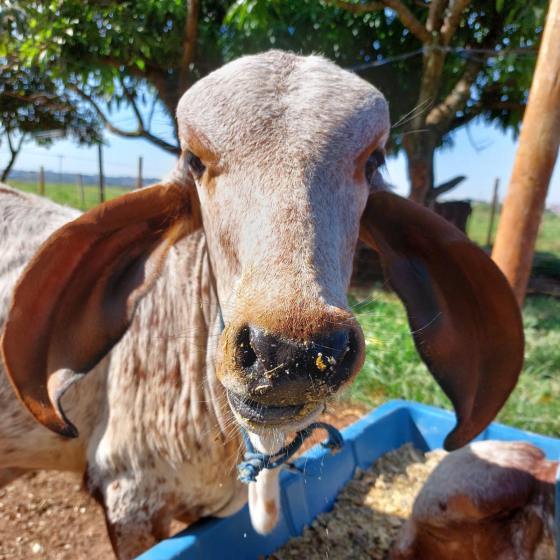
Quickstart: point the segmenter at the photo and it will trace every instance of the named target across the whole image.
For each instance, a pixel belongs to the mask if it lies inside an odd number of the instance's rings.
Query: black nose
[[[279,406],[286,404],[302,404],[314,399],[323,400],[335,392],[352,374],[359,351],[355,334],[350,330],[332,332],[317,336],[312,341],[299,341],[289,340],[252,325],[247,325],[238,335],[238,365],[245,373],[251,398],[264,404]]]

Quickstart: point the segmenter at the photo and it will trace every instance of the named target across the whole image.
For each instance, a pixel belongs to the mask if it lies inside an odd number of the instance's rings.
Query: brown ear
[[[483,431],[501,408],[515,386],[523,364],[524,344],[522,320],[518,305],[505,277],[489,257],[456,228],[432,212],[417,204],[388,192],[378,192],[370,196],[361,221],[360,237],[379,252],[386,277],[405,305],[418,352],[452,403],[457,414],[457,425],[445,440],[444,449],[452,450],[463,446]]]
[[[66,437],[77,437],[78,431],[66,418],[60,406],[60,398],[69,385],[92,369],[122,337],[131,323],[137,304],[153,285],[161,271],[168,250],[178,240],[201,226],[198,200],[192,188],[172,184],[151,187],[125,195],[98,206],[55,232],[42,246],[27,267],[15,289],[12,304],[2,338],[2,353],[7,372],[19,398],[36,419],[50,429]]]

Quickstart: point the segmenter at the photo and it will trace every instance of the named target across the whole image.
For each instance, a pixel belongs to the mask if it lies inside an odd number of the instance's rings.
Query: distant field
[[[80,199],[78,185],[65,184],[61,185],[45,184],[45,195],[57,203],[74,207],[83,210],[87,210],[99,204],[100,199],[98,186],[84,186],[84,204]],[[8,181],[9,185],[22,191],[39,194],[39,188],[38,183],[32,182]],[[110,187],[105,187],[105,199],[109,200],[130,191],[127,189]]]
[[[403,305],[394,294],[374,291],[357,299],[352,297],[353,310],[361,324],[366,338],[366,364],[349,391],[348,396],[361,400],[372,406],[378,406],[387,400],[405,398],[450,409],[449,402],[420,359],[415,349]],[[543,297],[532,297],[526,301],[523,312],[526,341],[525,366],[517,387],[499,415],[498,421],[524,429],[553,436],[560,437],[560,301],[551,298]]]
[[[536,248],[537,252],[550,254],[560,258],[560,216],[547,211],[544,216],[537,242]],[[473,205],[473,213],[469,219],[468,230],[468,234],[471,239],[481,246],[485,246],[487,238],[491,209],[489,204],[478,203]],[[500,206],[496,213],[492,235],[492,244],[495,238],[501,210]]]
[[[68,184],[61,185],[45,184],[46,195],[56,202],[85,210],[89,209],[99,203],[99,186],[84,186],[84,204],[81,203],[77,184],[72,185]],[[548,256],[560,258],[560,216],[547,212],[544,217],[536,248],[538,253],[548,253]],[[490,204],[476,203],[473,207],[473,213],[469,219],[468,230],[469,237],[479,245],[485,247],[490,218]],[[34,182],[8,181],[10,185],[23,191],[38,194],[38,184]],[[106,201],[128,192],[128,189],[108,186],[105,190]],[[492,241],[495,239],[501,206],[499,208],[494,221]]]

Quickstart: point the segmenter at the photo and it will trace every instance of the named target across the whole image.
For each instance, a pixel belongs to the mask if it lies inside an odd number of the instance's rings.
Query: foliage
[[[1,176],[0,181],[6,179],[24,142],[33,140],[38,145],[49,146],[55,139],[72,138],[80,144],[89,145],[101,141],[101,124],[96,114],[70,93],[66,91],[47,73],[43,74],[32,68],[23,68],[0,61],[1,68],[0,89],[0,145],[7,144],[11,157]]]
[[[151,116],[156,105],[161,103],[172,117],[181,95],[192,83],[225,62],[243,54],[278,48],[306,54],[320,52],[375,84],[388,98],[394,127],[390,150],[407,150],[410,178],[416,200],[424,201],[430,191],[432,199],[439,193],[433,184],[433,151],[449,140],[453,131],[480,116],[506,129],[519,130],[546,13],[548,1],[498,0],[383,0],[368,2],[364,0],[103,0],[4,0],[5,32],[0,40],[0,54],[27,68],[36,67],[86,100],[111,131],[127,136],[144,137],[164,149],[178,154],[178,143],[163,140],[151,133]],[[111,111],[124,105],[132,107],[138,122],[135,130],[118,129],[110,121]]]
[[[16,8],[25,15],[12,23],[12,28],[26,26],[26,33],[11,33],[3,48],[0,42],[0,56],[9,56],[23,66],[37,65],[40,69],[63,83],[66,90],[74,91],[90,104],[107,126],[110,113],[124,105],[132,106],[139,119],[137,131],[124,131],[109,126],[115,132],[130,136],[143,136],[165,149],[177,152],[177,146],[160,140],[149,133],[150,123],[139,114],[138,106],[150,103],[162,103],[173,116],[180,95],[194,80],[220,65],[221,57],[216,43],[225,12],[219,0],[203,2],[198,19],[198,41],[203,47],[188,60],[184,60],[185,33],[188,11],[183,0],[95,1],[84,2],[79,0],[39,2],[10,2],[12,8]]]
[[[2,67],[2,77],[0,83],[0,92],[2,99],[0,118],[0,141],[7,132],[15,132],[26,135],[32,135],[39,145],[50,145],[56,137],[71,137],[81,144],[91,144],[100,140],[100,123],[94,112],[89,108],[79,103],[78,99],[62,89],[50,75],[44,75],[33,69],[13,67],[6,65]]]
[[[362,64],[371,64],[414,53],[416,55],[358,71],[362,76],[376,85],[390,101],[392,122],[399,122],[414,109],[418,98],[422,73],[421,41],[403,24],[395,11],[388,8],[354,13],[342,7],[347,4],[358,7],[368,6],[363,2],[320,2],[316,0],[287,1],[277,0],[248,0],[235,2],[225,19],[226,31],[221,39],[226,60],[248,52],[255,52],[270,47],[300,51],[304,54],[320,52],[349,68]],[[460,23],[449,43],[449,54],[445,60],[441,89],[430,103],[431,108],[447,97],[461,76],[468,60],[480,60],[483,67],[474,83],[465,110],[459,113],[457,124],[473,109],[480,115],[479,101],[485,102],[484,115],[506,128],[520,129],[521,105],[526,101],[547,6],[546,0],[530,3],[518,1],[501,4],[491,0],[476,0],[461,15]],[[407,7],[423,26],[428,18],[430,2],[406,2]],[[469,52],[477,47],[488,49],[490,53]],[[397,149],[403,144],[397,136],[396,143]]]

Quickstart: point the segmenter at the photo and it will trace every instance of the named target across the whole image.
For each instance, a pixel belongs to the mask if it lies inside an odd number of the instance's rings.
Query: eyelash
[[[202,162],[196,155],[191,152],[187,152],[185,158],[186,162],[189,166],[195,178],[200,178],[205,171],[206,167]]]

